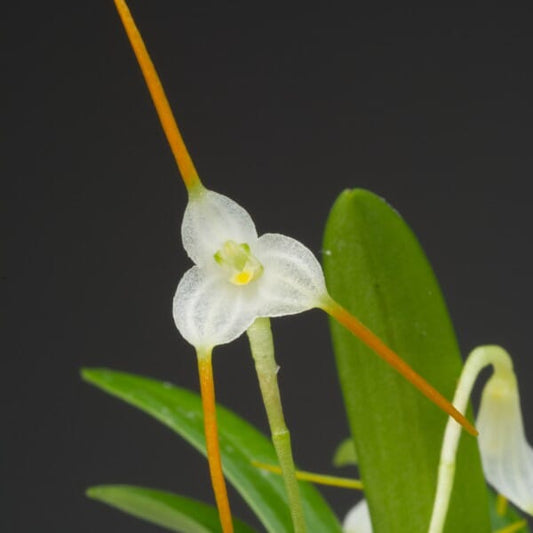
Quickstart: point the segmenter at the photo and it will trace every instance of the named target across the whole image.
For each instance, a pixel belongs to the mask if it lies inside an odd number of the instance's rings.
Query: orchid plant
[[[89,488],[88,495],[174,531],[253,531],[249,526],[233,518],[226,487],[226,478],[239,490],[269,532],[341,531],[342,526],[315,489],[301,480],[364,489],[366,498],[347,516],[343,531],[492,531],[474,427],[465,413],[475,363],[466,365],[457,392],[453,404],[448,399],[461,365],[444,305],[429,266],[403,221],[384,202],[366,191],[344,192],[333,209],[326,229],[324,270],[312,252],[301,243],[281,234],[258,234],[249,213],[230,198],[205,188],[189,155],[146,47],[124,0],[114,1],[140,66],[189,196],[181,228],[182,244],[194,264],[180,279],[173,301],[173,315],[178,331],[196,350],[200,381],[200,399],[189,392],[142,378],[105,370],[83,370],[83,378],[145,411],[172,428],[207,455],[216,508],[186,498],[139,487],[107,486]],[[296,471],[288,431],[283,412],[270,318],[300,313],[318,307],[330,315],[334,349],[363,482]],[[212,350],[241,336],[247,333],[271,433],[271,445],[244,421],[216,406],[212,365]],[[498,432],[492,418],[498,402],[483,401],[479,417],[481,458],[488,481],[502,494],[526,512],[531,513],[533,454],[525,443],[516,412],[517,396],[510,403],[515,432],[506,440],[493,444],[491,432]],[[469,433],[457,458],[463,475],[471,479],[468,488],[452,492],[456,456],[461,426]],[[415,475],[407,470],[390,486],[397,470],[389,468],[407,449],[418,455]],[[512,532],[523,526],[513,513],[503,515]],[[508,478],[516,474],[515,467],[527,474],[516,483]],[[370,389],[377,380],[385,384],[379,394]],[[398,309],[385,316],[378,308]],[[437,455],[444,434],[440,467]],[[375,303],[377,299],[390,299],[385,306]],[[333,297],[342,294],[343,306]],[[464,498],[461,505],[454,505],[458,497]],[[426,328],[422,334],[413,325]],[[420,392],[441,410],[421,397]],[[466,456],[471,464],[460,463]],[[446,414],[450,417],[445,433]]]

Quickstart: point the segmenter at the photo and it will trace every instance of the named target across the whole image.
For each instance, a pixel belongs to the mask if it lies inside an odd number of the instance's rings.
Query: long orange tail
[[[452,403],[443,396],[423,378],[418,374],[402,359],[369,329],[340,305],[333,300],[324,305],[323,309],[345,327],[395,369],[423,394],[441,409],[456,420],[466,431],[474,436],[479,435],[474,426],[454,407]]]
[[[128,7],[124,0],[113,0],[119,14],[137,59],[167,139],[179,169],[185,185],[189,193],[202,186],[200,179],[183,140],[159,77],[147,50],[145,44]]]

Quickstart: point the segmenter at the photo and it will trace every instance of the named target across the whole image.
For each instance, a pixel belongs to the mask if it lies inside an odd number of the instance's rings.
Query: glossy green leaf
[[[122,485],[104,485],[88,488],[87,493],[88,497],[102,502],[134,516],[172,531],[183,533],[221,533],[221,528],[217,508],[195,500],[167,492],[141,487]],[[253,529],[239,520],[234,519],[235,533],[254,533]]]
[[[494,532],[514,524],[523,523],[523,527],[515,530],[515,533],[531,533],[531,530],[527,524],[527,519],[508,502],[502,513],[500,509],[498,509],[497,496],[493,490],[489,489],[490,514],[491,518],[492,530]]]
[[[269,464],[276,464],[277,460],[272,444],[267,438],[246,422],[226,409],[218,406],[217,411],[221,452],[224,471],[227,478],[239,492],[270,533],[292,532],[292,524],[288,510],[283,482],[280,476],[257,468],[252,465],[253,460]],[[140,409],[172,429],[205,455],[205,446],[201,400],[197,394],[170,384],[142,377],[106,369],[84,369],[81,374],[86,381]],[[306,482],[300,484],[304,505],[304,512],[309,531],[318,533],[331,532],[340,532],[340,526],[332,511],[315,488]]]
[[[363,190],[342,192],[332,209],[326,228],[324,246],[324,265],[328,287],[333,297],[358,317],[446,397],[451,399],[462,364],[456,340],[438,284],[428,262],[413,233],[395,210],[374,194]],[[437,469],[446,416],[385,363],[332,320],[331,328],[339,375],[375,533],[425,533],[429,524],[436,484]],[[475,438],[463,433],[459,449],[456,476],[446,527],[448,533],[467,532],[486,533],[490,531],[487,496]]]

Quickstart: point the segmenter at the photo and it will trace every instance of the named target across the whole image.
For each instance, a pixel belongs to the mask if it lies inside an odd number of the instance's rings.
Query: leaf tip
[[[354,208],[361,207],[369,207],[371,209],[382,204],[389,205],[384,198],[366,189],[360,188],[346,188],[340,193],[335,202],[332,211],[347,209],[351,212]]]
[[[82,367],[79,372],[81,377],[83,381],[89,381],[92,379],[93,375],[95,369],[87,367]]]
[[[110,369],[104,368],[82,367],[80,370],[80,375],[83,381],[91,384],[96,385],[110,379],[112,372]]]
[[[100,499],[101,493],[101,486],[91,486],[93,487],[88,487],[85,491],[85,496],[90,499]]]

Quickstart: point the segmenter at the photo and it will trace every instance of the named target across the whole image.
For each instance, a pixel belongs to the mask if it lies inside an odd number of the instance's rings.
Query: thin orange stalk
[[[378,337],[355,317],[332,299],[323,304],[323,309],[345,327],[384,360],[396,370],[423,394],[441,409],[458,422],[468,432],[474,436],[479,435],[474,426],[454,407],[452,403],[443,396],[423,378],[418,374],[402,359],[392,350]]]
[[[223,533],[233,533],[233,529],[232,518],[222,466],[219,445],[215,405],[215,396],[211,356],[211,350],[203,352],[198,351],[198,363],[200,382],[201,395],[204,415],[204,427],[206,442],[207,454],[212,485],[222,527]]]
[[[171,109],[161,82],[138,29],[125,0],[113,0],[119,14],[136,57],[154,104],[162,126],[188,192],[190,193],[202,186],[201,182],[184,142]]]

